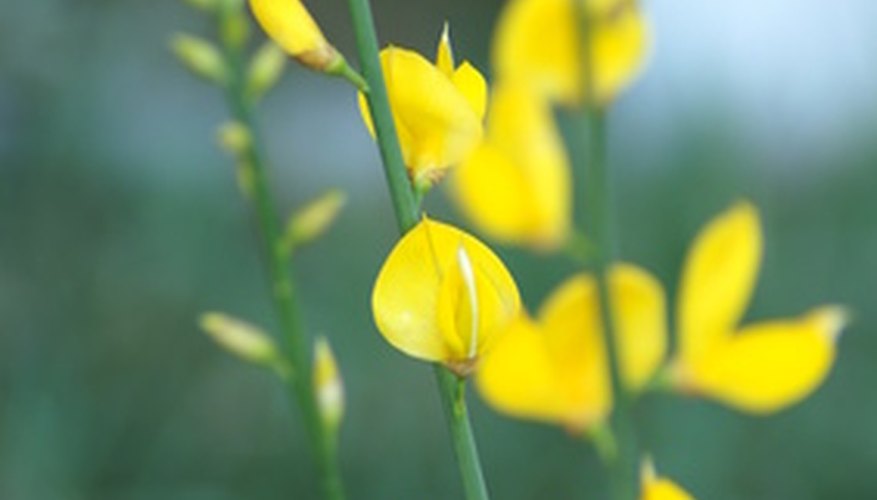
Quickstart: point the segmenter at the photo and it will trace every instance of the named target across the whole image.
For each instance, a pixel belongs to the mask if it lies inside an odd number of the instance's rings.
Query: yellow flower
[[[470,220],[491,237],[508,243],[525,245],[545,250],[555,249],[564,243],[570,228],[572,199],[570,169],[561,138],[553,120],[550,106],[525,83],[518,81],[503,81],[494,88],[488,118],[486,138],[456,170],[452,185],[454,197],[461,209]]]
[[[511,0],[501,15],[493,43],[493,64],[498,78],[530,81],[553,100],[569,105],[580,103],[584,87],[580,41],[579,9],[572,0]],[[590,20],[590,33],[589,76],[592,88],[588,101],[603,105],[614,99],[618,93],[630,85],[642,70],[649,47],[649,34],[647,24],[635,0],[577,0],[583,2]]]
[[[373,313],[378,329],[388,342],[406,354],[419,359],[443,363],[463,377],[470,372],[481,355],[488,350],[506,326],[520,312],[520,297],[514,280],[498,257],[487,247],[473,237],[449,225],[425,218],[403,237],[389,255],[376,280],[372,298]]]
[[[319,71],[326,71],[331,65],[339,63],[341,56],[336,50],[325,38],[321,30],[304,5],[300,0],[250,0],[250,5],[255,18],[270,38],[288,53],[306,66]]]
[[[846,312],[839,306],[820,307],[798,318],[762,322],[740,328],[739,323],[753,292],[762,255],[762,239],[759,216],[755,207],[742,201],[707,225],[697,237],[686,259],[682,275],[677,306],[679,349],[673,365],[674,384],[681,390],[711,398],[743,411],[765,414],[780,410],[801,400],[814,391],[827,376],[835,358],[836,338],[847,322]]]
[[[483,133],[482,121],[487,99],[487,87],[483,76],[466,60],[456,68],[454,65],[447,28],[439,44],[437,65],[413,51],[393,46],[381,50],[380,57],[390,103],[404,160],[413,181],[420,185],[431,185],[441,179],[447,169],[463,160],[481,140]],[[373,137],[374,129],[365,96],[359,93],[359,104],[362,118]]]
[[[651,461],[647,458],[643,463],[641,473],[642,490],[640,500],[694,500],[693,496],[669,479],[664,477],[658,476]]]
[[[611,411],[612,398],[606,351],[603,340],[596,283],[592,275],[582,274],[571,278],[563,284],[546,300],[536,320],[522,316],[514,322],[482,361],[478,374],[478,386],[485,399],[498,410],[517,417],[533,419],[562,425],[575,432],[582,432],[603,421]],[[666,348],[666,315],[663,291],[659,283],[645,271],[626,263],[612,267],[610,278],[613,312],[620,352],[622,377],[627,388],[634,391],[641,389],[651,377],[662,361]]]

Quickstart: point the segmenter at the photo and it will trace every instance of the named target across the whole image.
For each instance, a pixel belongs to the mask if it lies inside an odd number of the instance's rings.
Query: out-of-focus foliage
[[[237,363],[199,333],[196,318],[203,310],[224,310],[270,329],[274,326],[246,212],[237,194],[233,165],[214,146],[214,128],[225,116],[219,93],[183,72],[167,49],[167,38],[183,26],[208,27],[179,2],[41,0],[0,5],[0,498],[270,499],[314,480],[303,434],[271,374]],[[836,369],[825,385],[803,404],[769,420],[746,418],[707,401],[648,397],[642,404],[644,442],[665,475],[704,498],[868,498],[877,496],[877,433],[871,431],[877,410],[872,384],[877,376],[877,307],[874,289],[877,278],[877,146],[877,79],[873,2],[684,2],[647,4],[658,35],[648,73],[620,98],[610,118],[611,160],[617,172],[622,256],[655,272],[674,298],[685,250],[703,222],[743,194],[761,208],[766,239],[763,272],[745,323],[835,300],[850,306],[856,320],[840,340]],[[294,68],[265,100],[263,123],[279,195],[286,212],[334,185],[349,193],[349,207],[325,238],[301,251],[299,273],[309,332],[327,334],[342,365],[347,401],[341,435],[341,459],[351,492],[362,498],[452,498],[460,495],[430,370],[389,348],[371,323],[367,298],[380,264],[396,238],[374,144],[362,126],[349,85]],[[594,455],[553,427],[511,421],[486,410],[473,399],[473,414],[489,482],[496,498],[601,498],[602,479],[582,472],[601,470]],[[422,54],[433,54],[437,26],[450,19],[457,51],[487,69],[489,34],[501,2],[375,0],[373,4],[383,40],[405,40]],[[519,282],[528,282],[523,301],[534,309],[573,267],[500,246],[500,254]],[[345,53],[354,54],[344,1],[310,2],[327,36]],[[433,195],[429,213],[459,221],[459,215]]]

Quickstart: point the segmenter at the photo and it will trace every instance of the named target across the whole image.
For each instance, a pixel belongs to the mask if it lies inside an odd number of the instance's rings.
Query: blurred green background
[[[56,499],[252,499],[313,498],[316,485],[297,414],[271,376],[231,359],[195,329],[196,316],[207,309],[225,310],[272,329],[275,325],[248,215],[238,195],[230,162],[215,147],[214,130],[226,115],[219,92],[188,75],[166,50],[169,36],[181,30],[210,35],[207,20],[174,0],[32,0],[0,3],[0,498],[7,500]],[[761,207],[767,236],[766,257],[750,319],[795,315],[825,301],[849,304],[857,319],[841,340],[837,368],[823,388],[801,405],[772,418],[749,418],[703,401],[649,397],[637,408],[644,442],[662,470],[703,499],[877,499],[877,289],[877,29],[877,5],[869,0],[647,1],[656,39],[650,66],[643,79],[618,102],[611,115],[611,160],[617,175],[622,255],[654,271],[673,292],[685,248],[701,224],[739,197],[750,197]],[[461,493],[430,369],[395,352],[375,331],[367,304],[372,280],[397,235],[375,148],[360,121],[352,92],[345,84],[293,68],[261,109],[276,190],[284,212],[331,186],[348,191],[350,206],[329,236],[302,254],[297,270],[309,332],[329,335],[342,365],[349,399],[341,455],[351,498],[459,498]],[[550,427],[505,419],[488,410],[472,393],[473,417],[490,487],[498,499],[603,498],[603,478],[594,452]],[[443,20],[450,20],[458,51],[486,70],[490,33],[501,2],[374,0],[381,40],[432,52]],[[571,269],[568,263],[500,247],[531,308]],[[314,0],[313,11],[336,46],[355,59],[345,1]],[[460,221],[439,192],[428,201],[432,213]]]

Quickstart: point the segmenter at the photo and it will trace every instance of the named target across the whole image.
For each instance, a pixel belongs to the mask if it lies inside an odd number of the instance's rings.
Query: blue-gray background
[[[0,499],[255,499],[312,498],[316,485],[297,418],[274,379],[223,354],[194,328],[196,315],[207,309],[225,310],[271,328],[274,323],[247,213],[239,199],[229,161],[214,147],[214,129],[226,117],[220,94],[182,71],[166,49],[169,35],[184,30],[210,35],[210,25],[198,14],[171,0],[33,0],[0,4]],[[853,307],[857,320],[841,340],[837,367],[825,386],[806,402],[773,418],[749,418],[705,402],[651,396],[638,407],[644,443],[663,470],[704,499],[877,499],[877,338],[874,334],[877,239],[877,29],[877,6],[869,0],[653,1],[647,3],[656,40],[648,71],[611,112],[611,160],[617,173],[622,255],[653,270],[673,292],[686,245],[701,224],[739,197],[752,198],[762,209],[767,239],[766,258],[749,319],[798,314],[817,304],[835,300]],[[371,326],[368,301],[371,283],[396,234],[375,148],[361,123],[347,85],[294,68],[264,103],[262,114],[278,197],[284,211],[334,185],[349,192],[350,206],[328,238],[302,253],[297,271],[309,332],[329,335],[340,358],[350,400],[341,454],[351,498],[457,498],[461,494],[429,368],[392,351]],[[554,428],[501,418],[472,397],[473,415],[490,486],[498,499],[603,498],[603,477],[593,452]],[[450,19],[458,52],[486,70],[489,36],[501,2],[375,0],[380,39],[432,53],[443,20]],[[531,308],[571,269],[565,262],[501,248]],[[329,38],[354,57],[346,1],[310,1]],[[435,193],[429,207],[444,218],[458,218]]]

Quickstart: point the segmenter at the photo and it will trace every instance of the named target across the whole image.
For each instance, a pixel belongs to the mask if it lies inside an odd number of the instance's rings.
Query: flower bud
[[[176,34],[171,43],[171,48],[180,61],[194,74],[210,82],[223,85],[227,80],[228,71],[225,62],[217,48],[211,43],[203,39],[187,34]]]
[[[217,132],[217,136],[220,147],[228,153],[236,157],[240,157],[246,149],[250,147],[252,140],[251,134],[248,128],[243,124],[237,121],[229,121],[220,126]]]
[[[261,329],[243,321],[221,313],[211,312],[200,316],[200,327],[218,344],[230,353],[244,360],[257,365],[274,366],[280,357],[275,344]]]
[[[318,71],[324,71],[333,64],[340,55],[336,50],[325,38],[321,30],[304,5],[300,0],[249,0],[255,18],[264,30],[279,46],[305,66]]]
[[[339,373],[336,360],[327,338],[321,337],[316,340],[314,354],[313,383],[319,410],[324,426],[332,432],[336,431],[342,421],[344,410],[345,401],[343,382]]]
[[[338,189],[331,189],[299,210],[291,217],[287,225],[285,239],[286,248],[290,251],[304,244],[310,243],[324,234],[337,218],[341,210],[346,203],[346,195]]]
[[[274,43],[269,41],[262,45],[256,53],[253,58],[249,68],[248,75],[247,90],[252,97],[259,98],[276,85],[283,73],[286,60],[285,55],[281,49]]]

